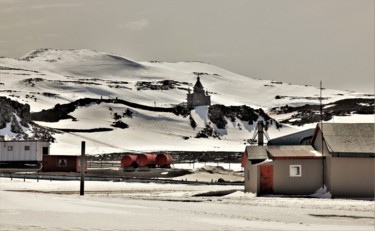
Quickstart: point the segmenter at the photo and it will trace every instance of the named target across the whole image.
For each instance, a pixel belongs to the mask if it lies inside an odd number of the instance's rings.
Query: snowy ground
[[[148,230],[374,230],[374,201],[362,200],[272,197],[256,197],[252,194],[243,192],[243,186],[220,186],[169,184],[151,184],[116,182],[85,182],[86,191],[85,196],[79,196],[79,181],[43,181],[16,179],[0,178],[0,230]],[[235,191],[227,196],[217,197],[193,197],[194,194],[224,190],[231,190]]]

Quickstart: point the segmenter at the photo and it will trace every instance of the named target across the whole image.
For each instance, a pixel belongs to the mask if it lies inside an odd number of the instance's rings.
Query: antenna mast
[[[320,104],[320,126],[322,137],[321,136],[322,140],[321,139],[322,143],[322,149],[321,151],[323,156],[323,140],[324,142],[323,133],[323,119],[324,121],[323,114],[323,106],[322,99],[323,101],[322,94],[322,89],[323,91],[322,85],[322,81],[320,81],[320,98],[319,96]]]
[[[320,121],[322,127],[323,116],[323,112],[322,97],[322,81],[320,81],[320,98],[319,96],[320,104]]]

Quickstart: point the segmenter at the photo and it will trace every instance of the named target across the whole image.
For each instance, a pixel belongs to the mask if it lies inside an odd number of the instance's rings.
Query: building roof
[[[283,136],[269,140],[267,144],[268,145],[300,145],[304,139],[308,138],[313,137],[315,129],[313,128],[311,129],[309,129],[298,132],[284,136]]]
[[[374,133],[375,123],[323,123],[323,136],[328,148],[329,152],[333,154],[333,156],[362,157],[368,156],[371,157],[375,157],[375,140]],[[321,126],[320,123],[317,127],[318,130],[321,130]]]
[[[194,88],[195,92],[197,90],[203,91],[203,86],[200,81],[200,77],[198,75],[197,80],[196,84],[195,82]]]
[[[313,147],[309,145],[294,145],[292,146],[267,146],[267,152],[270,154],[271,158],[276,159],[286,158],[291,159],[298,159],[300,158],[305,159],[318,158],[322,158],[322,154],[313,149]]]
[[[23,143],[28,142],[38,142],[49,143],[49,141],[43,140],[0,140],[1,143],[16,143],[16,142],[18,143],[25,142]]]
[[[268,159],[303,159],[322,158],[322,154],[314,150],[312,146],[308,145],[294,145],[290,146],[246,146],[246,152],[249,160],[256,163]]]
[[[266,146],[246,146],[246,153],[249,160],[264,160],[268,158],[268,154],[266,150]]]

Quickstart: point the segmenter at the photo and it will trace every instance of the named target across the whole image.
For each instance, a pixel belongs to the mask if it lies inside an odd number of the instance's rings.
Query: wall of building
[[[313,144],[312,143],[313,148],[319,152],[321,152],[323,156],[328,155],[329,153],[328,149],[325,142],[324,141],[324,145],[323,146],[322,144],[322,133],[319,131],[317,134]],[[322,150],[322,145],[323,147],[323,148]]]
[[[7,141],[5,142],[0,142],[0,161],[12,162],[27,161],[36,161],[41,162],[43,158],[43,154],[42,153],[43,147],[48,147],[49,143],[48,142],[36,141]],[[26,150],[25,147],[29,147]]]
[[[45,155],[43,158],[43,164],[42,171],[49,172],[80,172],[80,156],[50,155]],[[85,170],[87,170],[87,163],[85,160]]]
[[[250,179],[250,170],[251,172],[250,168],[251,168],[250,164],[251,164],[249,160],[246,160],[245,166],[244,169],[244,188],[245,186],[244,191],[247,192],[251,192]]]
[[[323,159],[275,159],[273,162],[273,170],[274,174],[273,183],[273,190],[275,194],[298,195],[298,194],[305,195],[312,194],[323,185]],[[301,165],[301,173],[302,173],[300,177],[291,177],[289,173],[290,173],[290,165]]]
[[[244,171],[245,177],[245,192],[251,192],[257,194],[259,193],[259,167],[256,165],[251,165],[251,161],[247,160],[245,168],[245,173]]]
[[[324,177],[324,184],[327,188],[328,191],[331,191],[331,181],[332,183],[331,174],[331,160],[332,156],[331,155],[327,155],[325,156],[324,165],[324,173],[323,171]]]
[[[332,157],[328,150],[325,140],[322,144],[322,134],[319,129],[313,144],[311,145],[315,148],[314,149],[321,153],[325,157],[324,164],[323,172],[324,178],[324,184],[327,188],[329,192],[331,190],[330,187],[332,179],[331,178],[331,160],[330,158]]]
[[[206,95],[203,93],[192,93],[187,95],[187,103],[189,107],[192,107],[204,105],[211,105],[210,96]]]
[[[374,188],[375,162],[375,158],[365,158],[343,157],[332,157],[330,167],[330,176],[331,180],[329,184],[330,185],[329,189],[333,197],[374,197]]]

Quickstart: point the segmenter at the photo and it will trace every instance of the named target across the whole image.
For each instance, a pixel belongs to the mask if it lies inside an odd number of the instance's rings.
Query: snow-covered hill
[[[0,58],[0,95],[30,106],[31,113],[53,108],[57,104],[63,105],[85,98],[108,99],[119,99],[134,103],[151,107],[164,107],[169,108],[186,101],[186,94],[193,86],[199,74],[204,87],[211,95],[212,104],[222,104],[228,106],[246,105],[255,109],[261,108],[267,112],[272,108],[284,106],[299,106],[307,104],[318,104],[319,90],[311,86],[302,86],[276,81],[255,79],[239,75],[205,63],[193,62],[168,63],[162,62],[138,62],[116,55],[88,50],[65,50],[41,49],[32,52],[20,59]],[[69,114],[74,120],[66,119],[55,122],[37,122],[41,125],[54,128],[67,129],[84,129],[111,128],[111,131],[93,132],[76,132],[55,134],[56,142],[51,147],[51,152],[57,154],[70,154],[79,152],[79,142],[86,139],[88,153],[118,152],[132,150],[140,151],[157,150],[194,150],[243,151],[245,144],[245,140],[251,138],[255,126],[238,119],[224,118],[228,121],[225,129],[218,129],[209,119],[207,114],[208,108],[204,106],[196,108],[190,114],[198,126],[192,128],[190,116],[183,116],[170,113],[152,111],[114,103],[101,103],[79,107]],[[332,103],[338,100],[349,98],[370,98],[374,96],[360,93],[326,89],[323,93],[325,98],[324,103]],[[285,125],[279,130],[273,124],[269,131],[271,137],[275,137],[295,131],[302,128]],[[194,136],[208,125],[220,136],[213,138],[199,139]],[[128,125],[126,129],[110,126],[119,120]],[[125,116],[115,119],[115,113],[122,116],[128,110],[133,112],[132,117]],[[373,122],[373,116],[363,115],[359,119]],[[274,115],[276,119],[284,119],[285,115]],[[315,127],[313,123],[304,127]]]

